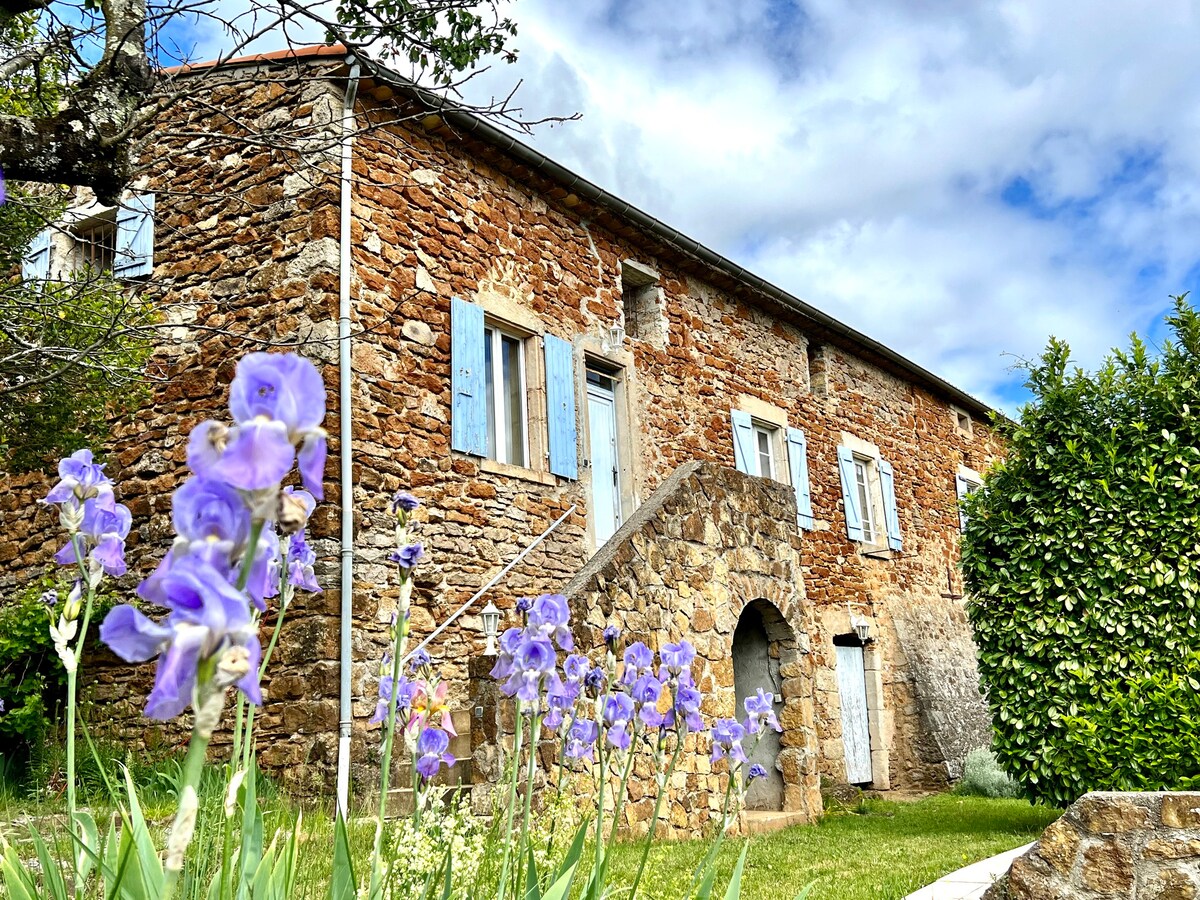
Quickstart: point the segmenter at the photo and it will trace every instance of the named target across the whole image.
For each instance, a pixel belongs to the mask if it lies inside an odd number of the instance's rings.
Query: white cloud
[[[927,2],[839,0],[686,3],[520,0],[509,8],[520,25],[521,63],[488,73],[488,84],[524,78],[520,99],[532,115],[583,113],[583,120],[535,133],[533,145],[593,180],[986,399],[1002,403],[1016,381],[1004,353],[1033,357],[1051,333],[1069,340],[1085,364],[1157,318],[1200,260],[1195,234],[1200,210],[1200,59],[1194,51],[1200,32],[1196,3]]]

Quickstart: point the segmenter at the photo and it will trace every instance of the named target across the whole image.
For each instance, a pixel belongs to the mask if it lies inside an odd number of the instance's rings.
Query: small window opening
[[[109,212],[83,221],[74,227],[75,247],[75,269],[111,273],[114,267],[117,230],[114,213]]]
[[[970,415],[966,412],[954,407],[953,411],[955,419],[956,429],[961,433],[968,436],[972,435],[972,420]]]
[[[806,351],[810,391],[819,396],[825,396],[827,392],[827,376],[825,347],[811,340],[807,342]]]
[[[661,340],[663,336],[663,319],[662,296],[657,273],[648,267],[630,260],[622,262],[621,285],[624,325],[629,338],[636,340]]]

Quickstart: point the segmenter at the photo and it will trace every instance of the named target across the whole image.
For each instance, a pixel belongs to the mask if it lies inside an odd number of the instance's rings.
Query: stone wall
[[[1068,809],[1062,818],[1052,824],[1030,850],[1013,863],[1007,878],[984,895],[990,900],[1158,900],[1194,900],[1200,896],[1200,793],[1138,793],[1097,792],[1086,795]]]
[[[182,101],[171,108],[170,134],[155,141],[134,187],[156,192],[155,269],[149,281],[129,287],[153,295],[171,328],[149,364],[149,395],[143,405],[110,422],[111,437],[95,447],[135,520],[127,544],[131,572],[117,584],[127,598],[171,546],[170,496],[186,477],[186,435],[202,418],[227,416],[228,385],[240,355],[278,343],[293,343],[320,366],[329,389],[330,411],[325,424],[334,437],[328,474],[337,467],[336,351],[337,307],[337,143],[340,86],[293,70],[207,83],[203,105]],[[333,772],[337,715],[337,483],[327,478],[327,500],[311,522],[325,594],[298,593],[265,686],[271,700],[257,719],[263,760],[291,789],[322,789]],[[92,733],[161,748],[178,746],[188,721],[159,726],[140,715],[153,675],[153,665],[128,666],[102,650],[85,658],[82,700]],[[46,471],[8,477],[0,498],[0,602],[53,565],[50,558],[61,542],[56,515],[37,503],[52,482],[53,462]],[[219,732],[213,743],[218,749],[228,737]]]
[[[777,661],[782,701],[776,708],[783,731],[775,767],[783,780],[782,811],[796,813],[796,821],[811,821],[820,816],[821,802],[816,763],[816,737],[809,637],[814,625],[804,595],[799,539],[789,524],[794,521],[795,495],[784,486],[709,463],[692,462],[676,470],[564,589],[576,617],[575,634],[579,647],[600,648],[605,625],[618,624],[627,643],[642,639],[653,649],[682,638],[690,639],[698,651],[693,673],[703,697],[702,711],[707,718],[745,716],[735,703],[734,631],[744,608],[754,605],[765,621],[770,655]],[[698,836],[718,817],[728,777],[726,762],[709,763],[710,743],[704,735],[690,738],[673,777],[671,806],[664,814],[671,834]],[[643,830],[652,811],[653,785],[646,772],[638,772],[626,812],[630,831]]]

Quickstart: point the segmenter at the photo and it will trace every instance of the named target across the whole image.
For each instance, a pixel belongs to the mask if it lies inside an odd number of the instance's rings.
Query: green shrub
[[[70,582],[62,578],[60,573],[50,572],[0,601],[0,698],[6,709],[0,717],[0,753],[17,772],[24,769],[32,749],[43,743],[57,720],[66,696],[66,675],[49,635],[50,615],[58,616],[57,608],[50,611],[40,598],[47,590],[57,590],[59,598],[65,598],[70,589]],[[98,597],[93,619],[93,630],[113,602],[112,596]],[[96,639],[94,629],[90,640]]]
[[[1018,421],[997,423],[1009,443],[1007,458],[985,475],[983,489],[966,498],[962,566],[971,601],[969,612],[979,649],[979,668],[993,718],[996,759],[1030,797],[1064,807],[1091,789],[1174,789],[1192,786],[1200,775],[1200,748],[1191,736],[1200,717],[1200,670],[1192,651],[1200,620],[1200,318],[1181,297],[1168,321],[1175,335],[1154,359],[1135,336],[1127,352],[1115,352],[1095,374],[1070,368],[1068,346],[1055,340],[1028,373],[1033,402],[1022,409]]]
[[[993,752],[984,747],[970,751],[966,756],[962,778],[954,791],[962,795],[992,798],[1012,798],[1020,796],[1022,790],[1000,766]]]

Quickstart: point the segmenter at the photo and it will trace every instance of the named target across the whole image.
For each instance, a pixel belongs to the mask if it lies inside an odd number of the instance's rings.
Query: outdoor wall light
[[[496,642],[500,617],[500,610],[490,601],[481,612],[484,631],[487,642],[484,655],[492,656],[497,654]]]
[[[861,642],[866,643],[870,635],[870,622],[864,618],[853,616],[851,618],[851,625],[856,635]]]
[[[626,334],[624,328],[619,324],[613,324],[607,329],[607,334],[602,343],[603,352],[607,353],[615,349],[619,349],[623,346]]]

